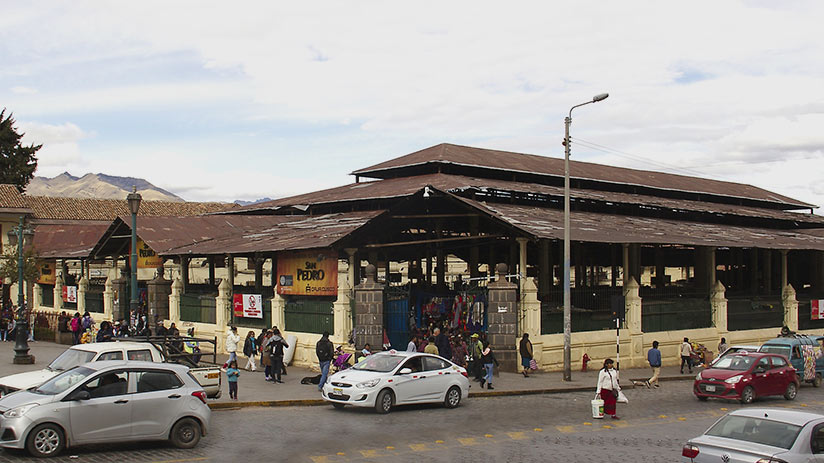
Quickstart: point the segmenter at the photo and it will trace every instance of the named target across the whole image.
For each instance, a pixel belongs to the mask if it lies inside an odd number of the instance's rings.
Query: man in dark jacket
[[[328,331],[324,331],[323,335],[316,345],[316,355],[317,355],[321,372],[321,378],[318,386],[318,390],[322,390],[327,378],[330,365],[333,355],[334,346],[329,339],[329,335]]]
[[[276,327],[273,331],[274,335],[266,341],[271,349],[271,356],[270,354],[272,372],[271,374],[274,382],[283,383],[281,379],[281,370],[283,363],[284,349],[289,347],[285,340],[282,338],[279,330]]]
[[[439,356],[443,357],[444,359],[451,360],[452,354],[451,344],[448,336],[441,332],[439,328],[435,328],[433,333],[435,337],[435,344],[437,347]]]

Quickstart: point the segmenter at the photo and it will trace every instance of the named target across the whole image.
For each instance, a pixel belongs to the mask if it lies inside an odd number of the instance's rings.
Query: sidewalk
[[[322,405],[326,403],[322,400],[315,384],[304,385],[299,382],[304,376],[316,376],[319,372],[294,366],[288,366],[288,375],[283,377],[283,384],[278,384],[265,381],[261,368],[255,372],[242,370],[239,382],[239,401],[229,399],[225,376],[223,380],[223,393],[221,398],[208,400],[212,409],[261,406]],[[518,373],[502,372],[494,378],[494,390],[480,389],[479,383],[471,381],[470,397],[485,397],[539,394],[582,391],[594,391],[598,373],[598,369],[585,372],[572,370],[572,381],[564,382],[562,372],[536,372],[527,379]],[[37,362],[33,365],[13,365],[12,360],[14,356],[13,342],[0,343],[0,377],[16,373],[44,368],[69,346],[39,341],[29,343],[31,354],[35,355]],[[632,381],[642,381],[651,375],[650,368],[621,370],[622,388],[633,388]],[[685,380],[692,380],[700,369],[695,369],[693,374],[681,375],[677,366],[662,367],[660,381]],[[240,368],[246,365],[246,359],[242,357],[238,361]],[[219,354],[218,361],[225,361],[229,356]]]

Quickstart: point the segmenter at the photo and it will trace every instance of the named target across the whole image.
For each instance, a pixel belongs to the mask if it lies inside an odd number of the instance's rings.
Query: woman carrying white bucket
[[[607,358],[604,362],[604,366],[599,372],[596,393],[603,401],[603,413],[612,417],[612,419],[619,419],[616,413],[616,404],[620,389],[618,371],[613,368],[614,363],[612,359]],[[593,415],[595,415],[594,404],[593,400]]]

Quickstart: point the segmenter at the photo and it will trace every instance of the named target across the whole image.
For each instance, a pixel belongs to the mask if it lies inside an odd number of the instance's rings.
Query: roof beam
[[[485,239],[495,239],[504,237],[504,235],[479,235],[475,236],[456,237],[420,240],[392,243],[387,243],[369,244],[362,246],[366,248],[376,248],[391,247],[424,244],[455,241]]]

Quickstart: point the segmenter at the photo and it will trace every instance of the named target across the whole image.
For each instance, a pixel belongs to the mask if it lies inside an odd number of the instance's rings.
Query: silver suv
[[[208,431],[211,413],[206,403],[206,394],[184,365],[131,361],[99,361],[81,365],[66,371],[35,388],[19,391],[0,398],[0,448],[24,448],[35,457],[50,457],[59,454],[64,448],[85,444],[120,441],[151,440],[169,440],[178,448],[193,448]]]

